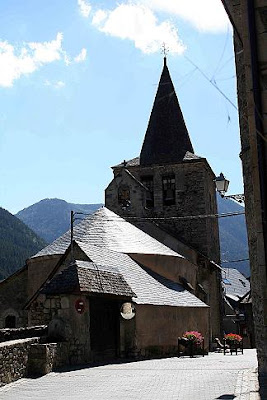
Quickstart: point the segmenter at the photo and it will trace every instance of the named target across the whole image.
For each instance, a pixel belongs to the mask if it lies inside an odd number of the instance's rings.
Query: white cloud
[[[221,0],[147,0],[141,0],[142,4],[146,5],[155,11],[162,11],[169,14],[178,16],[191,23],[197,29],[204,32],[222,32],[226,30],[229,23],[226,13],[222,4]]]
[[[84,0],[78,0],[77,2],[81,13],[83,16],[87,18],[89,15],[91,11],[91,5]]]
[[[85,61],[87,53],[87,52],[86,48],[83,48],[79,54],[74,58],[74,61],[77,63]]]
[[[62,33],[58,33],[55,39],[49,42],[32,42],[24,43],[20,46],[14,46],[6,41],[0,42],[0,87],[9,87],[13,86],[14,81],[18,79],[23,75],[27,75],[34,72],[43,66],[57,61],[62,61],[66,65],[71,64],[71,59],[62,47],[63,35]],[[86,49],[83,48],[79,54],[74,59],[75,62],[82,62],[86,57]],[[58,80],[58,87],[63,87],[62,82]]]
[[[107,34],[124,39],[128,39],[134,41],[135,47],[146,53],[151,53],[159,51],[163,42],[167,43],[168,48],[170,52],[181,54],[185,49],[185,47],[179,38],[176,27],[170,22],[166,21],[159,23],[153,12],[146,6],[138,4],[128,3],[130,4],[120,4],[113,11],[103,10],[98,10],[94,15],[92,22],[99,30]]]
[[[24,43],[21,48],[16,48],[7,42],[0,42],[0,86],[7,87],[11,87],[16,79],[19,79],[22,75],[26,75],[32,73],[44,65],[56,61],[63,59],[65,53],[62,48],[62,43],[63,37],[62,33],[58,33],[55,40],[48,42],[34,42]]]
[[[99,10],[97,11],[96,11],[93,17],[92,23],[94,24],[92,25],[98,25],[106,19],[108,15],[108,12],[103,10]]]
[[[62,55],[62,45],[63,35],[62,33],[58,33],[56,39],[51,41],[52,42],[32,42],[28,43],[28,46],[33,52],[32,56],[35,61],[42,64],[47,63],[54,62],[52,61],[60,60]],[[26,47],[22,50],[27,53],[27,51]]]
[[[65,82],[59,80],[59,81],[52,82],[48,80],[47,80],[44,82],[45,86],[50,86],[56,89],[61,89],[59,88],[65,87]]]

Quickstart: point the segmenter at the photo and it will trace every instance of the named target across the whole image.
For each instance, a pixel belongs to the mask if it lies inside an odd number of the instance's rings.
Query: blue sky
[[[236,86],[231,27],[219,0],[142,0],[138,1],[30,0],[10,0],[0,3],[0,123],[1,127],[0,144],[0,206],[14,213],[44,198],[60,198],[77,203],[98,203],[104,201],[104,189],[112,178],[111,166],[137,156],[140,152],[163,63],[163,58],[160,49],[164,41],[169,49],[168,65],[196,154],[206,157],[217,175],[223,171],[230,181],[230,193],[241,193],[243,189],[241,169],[238,115],[235,109],[208,80],[214,82],[232,102],[236,105]]]

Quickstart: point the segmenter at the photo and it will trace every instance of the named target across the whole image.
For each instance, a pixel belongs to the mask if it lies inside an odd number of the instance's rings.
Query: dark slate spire
[[[157,92],[154,103],[143,144],[140,156],[140,165],[162,164],[180,162],[182,161],[187,151],[194,153],[193,149],[184,120],[166,62],[166,57],[164,57],[164,65]]]

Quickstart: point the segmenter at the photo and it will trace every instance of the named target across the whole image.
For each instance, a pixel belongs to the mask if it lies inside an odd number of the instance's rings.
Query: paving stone
[[[150,360],[87,367],[61,372],[55,372],[34,380],[22,379],[0,389],[0,399],[11,400],[46,400],[52,398],[56,400],[148,400],[207,400],[224,399],[247,400],[259,400],[256,369],[257,365],[256,350],[245,350],[243,355],[224,355],[220,353],[211,353],[205,357],[196,357],[192,359],[187,357]]]

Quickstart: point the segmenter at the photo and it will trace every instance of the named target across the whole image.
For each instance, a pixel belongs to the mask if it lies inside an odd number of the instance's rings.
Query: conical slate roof
[[[166,255],[183,258],[184,257],[150,236],[121,217],[103,206],[93,214],[88,216],[74,227],[74,240],[120,252],[130,254],[155,254]],[[63,254],[70,245],[70,230],[36,254],[31,258],[59,254]]]
[[[180,107],[175,91],[166,62],[166,58],[164,58],[164,65],[158,88],[144,140],[140,156],[140,165],[144,165],[161,164],[181,162],[187,152],[194,153],[193,149]]]

